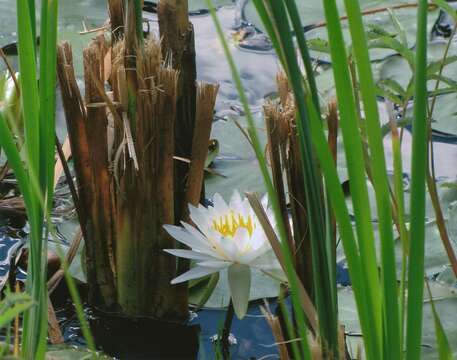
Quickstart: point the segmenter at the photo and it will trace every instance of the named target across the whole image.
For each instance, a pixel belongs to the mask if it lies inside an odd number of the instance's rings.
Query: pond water
[[[214,170],[224,176],[212,175],[206,178],[207,197],[217,192],[228,198],[234,188],[240,191],[265,191],[253,151],[233,121],[245,124],[236,89],[234,85],[211,19],[203,10],[205,0],[190,0],[190,9],[200,15],[192,16],[195,32],[198,76],[200,80],[220,83],[212,136],[220,142],[220,152],[214,163]],[[234,55],[263,143],[266,137],[261,111],[264,99],[276,91],[275,77],[280,64],[265,36],[259,32],[262,27],[249,0],[240,0],[237,5],[228,0],[217,0],[218,14]],[[449,231],[457,251],[457,188],[455,184],[457,176],[457,117],[456,93],[439,96],[434,127],[435,169],[441,201],[448,223]],[[427,275],[436,280],[432,285],[437,307],[454,350],[457,355],[457,326],[454,320],[457,308],[457,282],[450,272],[447,259],[435,225],[432,206],[428,204],[426,267]],[[105,0],[60,0],[59,40],[68,40],[72,43],[76,60],[81,58],[82,50],[93,35],[79,35],[80,30],[101,27],[107,19]],[[277,358],[277,351],[272,345],[274,340],[268,325],[259,312],[258,304],[253,304],[244,322],[234,321],[232,332],[238,342],[233,347],[233,359]],[[199,359],[214,359],[210,337],[218,333],[225,314],[219,307],[228,302],[227,284],[222,281],[207,304],[208,308],[198,313],[191,323],[201,325],[200,342],[201,347]],[[394,79],[405,86],[411,77],[403,59],[390,50],[376,49],[371,52],[376,79]],[[15,2],[11,0],[0,0],[0,47],[15,41]],[[340,287],[339,293],[341,318],[356,341],[359,328],[350,287]],[[334,95],[333,81],[328,57],[325,53],[313,52],[313,57],[320,61],[318,80],[323,102]],[[426,303],[424,307],[424,358],[436,359],[436,345],[430,306]],[[321,0],[308,0],[299,3],[304,24],[311,25],[323,20]],[[409,47],[414,48],[415,9],[403,9],[396,12],[405,32]],[[252,299],[275,296],[277,288],[259,274],[254,283]],[[66,339],[73,344],[83,343],[76,320],[62,311]],[[402,147],[405,185],[407,190],[409,180],[411,136],[407,129],[404,134]],[[367,26],[381,26],[387,31],[394,31],[394,26],[386,12],[366,17]],[[57,218],[63,241],[68,244],[75,230],[74,221],[68,216]],[[445,45],[443,40],[436,39],[430,42],[431,61],[441,54]],[[362,7],[368,8],[398,4],[402,1],[386,1],[362,0]],[[340,285],[347,285],[347,275],[344,271],[344,253],[338,249]],[[392,168],[391,138],[385,135],[385,151],[389,169]],[[325,27],[313,29],[309,27],[308,38],[326,38]],[[63,187],[57,201],[60,207],[70,206],[68,192]],[[344,158],[339,156],[338,168],[342,182],[347,178]],[[59,133],[62,137],[66,132],[61,108],[58,113]],[[388,119],[386,103],[380,99],[379,105],[381,116],[385,123]],[[449,77],[457,81],[457,65],[451,64],[446,70]],[[76,262],[72,267],[73,274],[83,281],[80,263]],[[429,31],[438,16],[438,11],[431,11],[429,18]],[[153,30],[157,27],[155,15],[146,15]],[[80,59],[76,64],[78,73],[82,74],[82,64]],[[451,48],[451,54],[457,55],[457,46]],[[344,153],[341,140],[338,153]],[[122,356],[121,360],[135,357]],[[342,1],[337,2],[342,9]]]

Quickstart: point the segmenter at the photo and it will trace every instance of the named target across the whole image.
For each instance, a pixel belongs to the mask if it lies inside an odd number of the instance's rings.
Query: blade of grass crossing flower
[[[283,2],[277,1],[265,1],[274,22],[286,63],[285,69],[294,92],[297,111],[297,128],[299,136],[299,146],[305,180],[304,186],[306,191],[306,207],[309,220],[309,226],[312,250],[313,280],[316,306],[318,310],[321,337],[328,342],[328,346],[334,354],[338,354],[337,312],[332,294],[332,287],[335,285],[330,283],[332,277],[329,273],[330,269],[329,260],[326,255],[325,232],[325,208],[321,181],[312,148],[312,143],[310,135],[308,115],[304,100],[306,95],[304,88],[303,77],[297,59],[288,16]]]
[[[406,350],[406,360],[414,360],[420,358],[421,351],[422,319],[422,307],[424,276],[424,252],[425,230],[425,179],[427,159],[427,78],[426,74],[427,60],[427,0],[419,0],[417,20],[415,88],[412,149],[411,174],[411,194],[410,209],[411,223],[408,282],[407,317]]]
[[[279,235],[285,258],[286,274],[289,280],[292,289],[297,289],[298,280],[294,273],[292,257],[286,239],[286,233],[282,218],[278,200],[268,169],[262,148],[260,144],[256,129],[250,109],[249,104],[242,85],[240,76],[237,69],[215,11],[214,5],[211,0],[206,0],[208,6],[226,57],[230,67],[234,81],[238,91],[248,122],[248,133],[251,139],[265,183],[277,223]],[[304,315],[300,307],[300,302],[296,291],[292,291],[292,302],[297,322],[298,333],[302,340],[300,343],[301,346],[303,359],[311,359],[311,356],[307,334]]]
[[[353,94],[349,69],[338,11],[334,0],[325,0],[324,5],[330,48],[333,61],[333,69],[340,113],[340,121],[348,167],[351,195],[355,214],[357,235],[366,292],[369,311],[369,316],[373,319],[370,333],[364,341],[374,342],[369,346],[370,358],[375,358],[380,355],[381,323],[380,315],[381,309],[378,274],[373,230],[370,211],[367,207],[369,201],[367,188],[362,144],[357,122],[358,115]]]

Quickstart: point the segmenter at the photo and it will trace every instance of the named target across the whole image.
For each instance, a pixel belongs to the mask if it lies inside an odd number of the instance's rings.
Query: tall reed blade
[[[406,351],[406,360],[419,359],[421,355],[422,315],[422,305],[424,282],[424,253],[425,231],[425,184],[427,157],[427,43],[427,0],[419,0],[417,25],[416,46],[416,61],[414,106],[411,179],[411,193],[410,210],[411,222],[408,281],[407,318]]]
[[[368,49],[367,38],[365,34],[361,10],[358,0],[344,0],[348,17],[348,22],[352,39],[354,57],[355,57],[366,125],[369,146],[371,159],[372,181],[375,191],[380,236],[381,240],[381,275],[383,294],[383,319],[386,329],[386,335],[383,345],[386,352],[384,356],[391,358],[399,358],[401,354],[399,327],[398,298],[392,295],[397,293],[397,279],[396,274],[392,220],[392,212],[384,151],[374,83]]]
[[[294,93],[297,112],[297,129],[299,141],[299,146],[304,177],[304,187],[306,195],[306,209],[309,220],[309,226],[312,249],[312,256],[314,284],[314,297],[320,320],[320,335],[327,344],[323,347],[329,347],[334,354],[338,354],[338,336],[336,327],[337,321],[336,294],[335,286],[332,282],[333,277],[330,272],[332,268],[329,263],[331,257],[328,256],[325,239],[330,239],[326,233],[325,206],[321,176],[318,169],[312,144],[308,111],[303,99],[308,96],[299,64],[297,59],[287,10],[283,2],[275,1],[265,1],[266,7],[272,21],[273,28],[285,60],[284,66]],[[297,14],[293,13],[293,19],[297,20]],[[306,49],[303,57],[306,59]],[[315,96],[312,101],[317,101]],[[292,11],[297,8],[291,7]]]

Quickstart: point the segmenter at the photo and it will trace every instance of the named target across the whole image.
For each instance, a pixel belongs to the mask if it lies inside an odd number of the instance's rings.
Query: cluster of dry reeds
[[[299,142],[296,126],[296,109],[293,96],[286,75],[281,72],[277,75],[278,99],[266,102],[264,110],[268,139],[268,152],[275,189],[278,195],[282,214],[286,228],[287,236],[290,248],[294,255],[295,265],[299,276],[309,294],[313,293],[312,274],[311,243],[309,237],[308,223],[306,211],[306,194],[303,186],[304,180],[300,157]],[[328,139],[336,160],[336,143],[338,116],[336,110],[336,103],[330,101],[327,120],[329,131]],[[291,214],[292,221],[289,221],[289,209]]]
[[[87,274],[90,300],[92,304],[130,316],[150,316],[158,318],[177,319],[187,317],[187,287],[170,286],[170,280],[176,275],[177,265],[174,258],[166,254],[162,249],[175,247],[174,241],[164,231],[162,225],[175,223],[185,217],[187,202],[198,203],[202,192],[204,163],[207,153],[214,106],[218,87],[210,84],[184,83],[186,70],[181,63],[172,63],[172,49],[167,49],[154,37],[140,38],[131,20],[131,28],[125,27],[125,35],[121,37],[118,26],[109,41],[103,34],[96,37],[84,51],[84,69],[85,95],[83,99],[76,83],[70,45],[66,42],[58,48],[58,72],[78,186],[79,215],[86,248]],[[183,164],[174,159],[184,134],[189,145],[186,151],[177,154],[191,161]],[[183,116],[182,102],[194,109],[192,116]],[[193,87],[195,95],[192,99],[181,90],[186,87]],[[134,18],[128,9],[129,19]]]

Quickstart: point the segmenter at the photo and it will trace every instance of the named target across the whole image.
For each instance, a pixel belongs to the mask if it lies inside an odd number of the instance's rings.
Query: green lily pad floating
[[[437,276],[435,280],[439,283],[445,286],[449,286],[452,290],[457,291],[457,279],[451,266],[450,265],[446,267],[444,271],[443,271]]]
[[[457,356],[457,328],[454,320],[457,303],[457,295],[449,288],[434,281],[430,282],[431,291],[435,306],[452,349],[453,356]],[[353,291],[349,288],[338,289],[339,314],[341,322],[346,328],[346,330],[349,334],[347,338],[351,349],[355,352],[357,348],[362,342],[360,327],[358,319]],[[436,359],[437,353],[437,347],[433,315],[427,291],[424,292],[423,313],[422,348],[422,359],[429,360]]]
[[[391,79],[397,81],[405,90],[412,77],[412,71],[406,60],[400,56],[392,56],[381,63],[379,74],[379,80]],[[446,41],[435,41],[428,44],[427,53],[429,67],[432,63],[436,73],[438,73],[439,65],[443,58],[446,47]],[[451,62],[445,65],[442,75],[447,78],[452,80],[457,78],[457,61],[455,61],[455,56],[457,56],[457,50],[451,45],[447,58]],[[435,90],[436,80],[431,78],[428,82],[428,87],[429,91]],[[442,81],[440,83],[440,88],[450,87],[446,82]]]
[[[220,146],[220,150],[219,155],[213,163],[212,169],[220,175],[210,175],[206,177],[206,197],[211,198],[215,193],[219,193],[224,198],[228,200],[236,188],[240,193],[247,192],[266,192],[257,160],[250,144],[236,124],[235,120],[242,128],[246,128],[246,119],[242,117],[230,119],[226,121],[220,120],[214,123],[211,135],[211,138],[218,139]],[[262,116],[259,113],[255,118],[257,129],[263,146],[265,147],[266,143],[266,135]]]
[[[325,19],[324,11],[322,1],[318,0],[312,0],[308,1],[302,1],[297,3],[303,24],[305,28],[317,24]],[[416,8],[404,8],[394,10],[395,14],[403,28],[408,45],[410,48],[414,46],[416,33]],[[382,30],[387,33],[396,34],[397,31],[387,11],[377,13],[364,16],[364,20],[367,30],[374,27]],[[362,10],[380,8],[385,8],[389,6],[398,5],[405,2],[396,0],[379,1],[373,0],[362,0],[360,3]],[[247,5],[245,9],[245,16],[248,21],[254,24],[263,31],[265,30],[257,14],[254,6],[251,1]],[[385,59],[387,57],[396,53],[396,50],[375,48],[370,50],[370,57],[373,61]],[[319,39],[328,40],[327,31],[323,25],[319,27],[313,28],[306,32],[307,39]],[[329,54],[325,52],[312,50],[309,54],[314,58],[324,62],[331,62]],[[350,34],[347,21],[342,22],[344,42],[349,46],[351,42],[350,39]],[[428,19],[428,27],[430,31],[438,15],[438,10],[430,12]],[[345,10],[343,1],[337,1],[337,5],[341,16],[345,14]]]
[[[277,297],[279,293],[279,288],[280,284],[278,281],[256,269],[251,269],[251,278],[250,301],[261,300],[259,299]],[[219,281],[212,294],[204,306],[207,308],[222,308],[228,306],[230,298],[230,293],[226,270],[221,271]],[[194,304],[199,303],[202,295],[202,290],[193,293],[191,289],[189,301]]]
[[[325,15],[322,0],[308,0],[306,1],[297,1],[297,5],[302,22],[305,27],[325,20]],[[247,20],[258,27],[263,31],[265,31],[260,19],[257,14],[255,7],[252,1],[249,1],[245,7],[244,11],[244,15]],[[359,0],[362,9],[368,9],[388,6],[390,4],[394,5],[403,2],[396,0]],[[341,0],[336,1],[341,16],[345,14],[344,2]]]
[[[456,107],[457,93],[442,95],[437,98],[433,115],[432,129],[440,132],[446,134],[457,136],[457,105]]]
[[[432,120],[433,138],[436,141],[440,141],[450,143],[455,143],[457,135],[457,93],[453,93],[441,95],[436,97]],[[411,118],[413,115],[413,107],[411,104],[406,111],[406,118]],[[429,97],[429,104],[431,105],[433,101],[433,97]]]
[[[67,221],[64,221],[58,225],[59,232],[66,238],[67,242],[62,242],[56,243],[59,239],[48,241],[48,249],[57,254],[59,253],[59,249],[66,255],[70,248],[71,242],[74,238],[77,231],[79,227],[77,224],[76,220],[71,220]],[[82,257],[84,246],[84,240],[82,240],[75,256],[69,268],[69,272],[72,276],[74,278],[82,282],[86,282],[86,277],[85,272],[83,268],[83,264]]]

